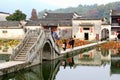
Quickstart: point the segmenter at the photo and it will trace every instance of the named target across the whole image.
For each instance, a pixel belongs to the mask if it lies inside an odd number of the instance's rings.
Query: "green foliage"
[[[9,48],[7,43],[6,45],[5,43],[4,48],[4,49],[8,49]]]
[[[20,40],[7,39],[0,39],[0,46],[2,45],[6,46],[5,45],[13,46],[14,44],[15,46],[19,44],[20,42]]]
[[[16,21],[25,20],[26,18],[26,14],[22,13],[22,11],[18,10],[16,10],[15,13],[14,13],[11,15],[5,18],[9,21]]]

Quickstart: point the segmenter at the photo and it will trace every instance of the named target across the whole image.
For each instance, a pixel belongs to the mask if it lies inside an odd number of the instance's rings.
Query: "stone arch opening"
[[[109,30],[105,28],[103,30],[102,28],[101,35],[101,40],[108,40],[109,38]]]
[[[42,55],[43,60],[50,60],[51,58],[52,50],[52,46],[50,42],[48,41],[44,44],[43,48]]]
[[[118,32],[117,38],[120,39],[120,32]]]

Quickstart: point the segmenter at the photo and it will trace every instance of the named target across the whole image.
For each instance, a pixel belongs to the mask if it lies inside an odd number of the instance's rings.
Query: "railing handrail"
[[[60,49],[56,42],[55,38],[54,38],[50,29],[45,29],[44,32],[45,30],[45,34],[48,38],[48,35],[50,40],[51,40],[52,46],[55,51],[55,52],[60,53]]]
[[[52,45],[54,50],[58,52],[56,53],[60,53],[60,49],[56,42],[56,41],[52,34],[51,35],[52,40],[51,38]]]
[[[26,60],[28,62],[32,62],[32,61],[38,50],[37,50],[40,44],[38,43],[40,43],[40,39],[43,39],[41,38],[44,33],[43,34],[43,30],[41,30],[37,39],[37,40],[27,53]],[[33,53],[34,53],[34,54],[33,55]]]
[[[24,45],[24,44],[27,40],[31,31],[29,30],[28,30],[21,42],[14,48],[12,50],[12,55],[10,56],[10,60],[13,60],[15,57],[19,52]]]

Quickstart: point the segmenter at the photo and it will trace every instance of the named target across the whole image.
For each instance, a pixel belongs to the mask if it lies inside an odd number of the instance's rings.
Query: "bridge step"
[[[19,55],[16,56],[15,61],[25,61],[26,55],[26,54],[35,42],[36,42],[37,38],[38,35],[33,36],[32,38],[32,35],[30,39],[28,39],[21,51],[20,50]]]
[[[24,61],[26,60],[22,58],[21,60],[21,58],[18,58],[14,60],[17,61]]]
[[[18,53],[20,54],[16,56],[26,56],[26,53]]]

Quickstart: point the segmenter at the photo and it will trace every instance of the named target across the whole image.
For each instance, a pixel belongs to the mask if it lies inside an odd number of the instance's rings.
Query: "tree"
[[[26,18],[26,14],[22,13],[22,11],[18,10],[16,10],[15,13],[14,13],[11,15],[7,17],[6,16],[7,21],[16,21],[25,20]]]
[[[36,11],[36,9],[32,9],[31,18],[29,19],[33,20],[38,19]]]

